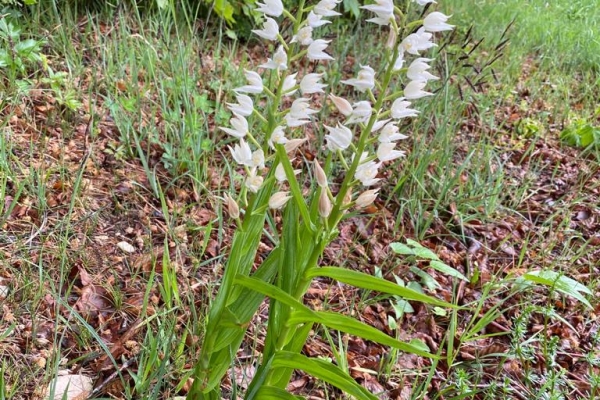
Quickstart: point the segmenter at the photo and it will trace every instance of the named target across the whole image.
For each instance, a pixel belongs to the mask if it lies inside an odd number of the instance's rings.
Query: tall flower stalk
[[[371,399],[375,397],[332,364],[302,356],[301,351],[315,323],[427,357],[434,357],[421,342],[404,343],[388,336],[374,328],[339,314],[311,310],[301,302],[314,277],[326,277],[359,287],[391,293],[409,299],[442,306],[449,304],[423,294],[362,273],[334,267],[318,267],[325,247],[338,235],[337,226],[350,208],[362,209],[375,201],[382,181],[378,173],[386,164],[405,155],[395,145],[407,137],[400,132],[400,120],[418,115],[411,102],[432,95],[424,90],[428,81],[438,79],[429,72],[431,60],[420,54],[434,46],[433,33],[452,29],[443,13],[431,12],[422,20],[407,22],[410,0],[397,7],[392,0],[379,0],[363,7],[369,14],[367,21],[386,27],[390,37],[381,72],[362,64],[357,76],[341,81],[361,94],[362,99],[353,103],[332,93],[328,97],[342,117],[333,127],[320,121],[313,101],[314,94],[323,94],[327,86],[324,74],[294,72],[294,68],[303,57],[312,63],[336,62],[328,50],[331,41],[318,38],[318,29],[340,14],[335,10],[340,0],[323,0],[312,6],[301,1],[293,16],[279,0],[265,0],[256,10],[265,16],[262,28],[252,32],[273,44],[272,55],[255,71],[245,71],[246,84],[234,89],[235,102],[226,104],[233,114],[230,126],[219,128],[238,142],[228,148],[238,168],[239,193],[223,196],[230,216],[236,221],[237,227],[219,291],[210,309],[200,356],[194,370],[194,383],[188,399],[220,399],[220,381],[232,365],[248,325],[265,297],[270,297],[267,334],[256,374],[246,392],[245,399],[289,398],[285,390],[294,369],[302,369],[358,398]],[[283,216],[274,249],[255,272],[251,272],[268,213],[279,213]],[[324,143],[316,144],[326,152],[325,162],[297,163],[296,152],[309,142],[304,129],[308,124],[325,129]],[[346,176],[335,192],[329,185],[337,170],[343,170]],[[284,18],[291,22],[291,31],[280,32]],[[307,177],[311,177],[308,194],[303,189]],[[434,1],[412,0],[422,6]],[[266,104],[261,111],[255,104]]]

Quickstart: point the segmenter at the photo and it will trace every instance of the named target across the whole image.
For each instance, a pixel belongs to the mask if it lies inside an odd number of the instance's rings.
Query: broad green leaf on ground
[[[592,294],[591,290],[584,285],[565,275],[555,271],[549,270],[538,270],[526,273],[521,277],[525,280],[541,284],[553,288],[562,293],[571,296],[587,306],[587,307],[592,308],[591,304],[589,302],[584,296],[584,294],[588,295]]]

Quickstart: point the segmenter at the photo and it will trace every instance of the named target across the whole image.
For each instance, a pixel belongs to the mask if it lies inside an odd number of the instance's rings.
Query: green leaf
[[[258,279],[241,275],[237,275],[234,282],[239,285],[263,294],[280,302],[292,308],[303,315],[312,316],[314,312],[290,295],[279,288],[273,285]]]
[[[263,386],[258,390],[257,398],[263,400],[292,400],[305,399],[301,396],[295,396],[280,388],[269,386]]]
[[[368,340],[399,349],[406,352],[430,358],[436,358],[438,357],[428,352],[429,348],[424,343],[419,341],[408,343],[400,341],[392,337],[369,325],[342,314],[331,312],[319,311],[321,312],[315,312],[311,315],[301,314],[293,314],[288,321],[292,325],[308,322],[317,322],[325,326],[360,337],[364,339]]]
[[[588,300],[583,296],[581,292],[590,295],[592,294],[591,290],[584,285],[558,272],[550,270],[540,270],[536,271],[532,271],[522,276],[523,279],[551,287],[562,293],[573,297],[591,309],[592,307]]]
[[[413,247],[414,249],[414,254],[416,257],[431,260],[439,260],[439,258],[436,253],[435,253],[429,249],[423,246],[419,243],[415,241],[410,239],[406,239],[408,245]]]
[[[356,0],[345,0],[343,1],[344,9],[346,12],[350,12],[354,18],[359,18],[360,14],[360,10],[359,6],[360,6],[359,2]]]
[[[301,370],[336,387],[345,393],[359,400],[377,400],[377,397],[371,394],[363,387],[356,382],[348,375],[334,365],[325,361],[316,359],[311,359],[302,355],[290,352],[281,351],[276,353],[272,364],[273,368],[281,367],[290,368]]]
[[[430,267],[438,271],[450,276],[458,278],[465,281],[469,280],[461,273],[455,269],[448,265],[440,261],[434,260],[433,259],[430,263]]]
[[[593,126],[589,124],[578,126],[573,126],[569,127],[562,131],[560,135],[560,139],[567,144],[573,147],[587,147],[594,143],[600,144],[600,128]]]
[[[410,271],[419,277],[420,277],[423,284],[426,287],[430,290],[434,290],[442,288],[441,287],[441,285],[430,275],[424,271],[416,267],[410,267]],[[414,282],[409,282],[409,288],[411,283],[413,283]]]
[[[307,278],[313,278],[319,276],[331,278],[356,287],[395,295],[400,296],[406,299],[434,305],[442,307],[457,308],[461,307],[437,299],[409,288],[403,287],[389,281],[360,272],[348,270],[337,267],[323,267],[319,268],[310,268],[305,274]]]

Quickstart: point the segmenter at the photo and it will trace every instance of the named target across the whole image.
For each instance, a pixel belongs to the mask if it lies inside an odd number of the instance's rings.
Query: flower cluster
[[[313,122],[318,112],[312,101],[313,95],[325,93],[324,73],[291,72],[295,61],[304,56],[311,62],[331,61],[335,59],[326,51],[331,41],[315,37],[318,28],[331,22],[330,18],[341,14],[334,9],[341,0],[322,0],[313,6],[301,7],[295,18],[285,10],[281,0],[266,0],[257,3],[257,11],[264,15],[262,29],[252,30],[257,36],[274,43],[272,56],[258,67],[263,70],[263,76],[255,71],[245,71],[246,84],[234,89],[237,101],[226,105],[233,114],[229,127],[220,127],[222,131],[239,140],[229,149],[233,158],[245,171],[242,199],[247,191],[257,193],[265,182],[268,171],[274,168],[274,177],[283,189],[286,180],[295,179],[296,171],[286,170],[277,158],[277,147],[282,146],[289,157],[308,140],[303,133],[303,126]],[[354,204],[358,208],[366,207],[376,199],[378,189],[366,189],[351,203],[352,188],[359,185],[369,188],[380,182],[379,171],[384,164],[404,156],[404,152],[396,148],[398,141],[407,138],[400,131],[399,125],[403,119],[417,116],[420,112],[412,108],[412,102],[432,94],[424,89],[429,81],[440,79],[429,72],[432,59],[423,57],[421,53],[435,46],[433,41],[434,33],[452,29],[447,16],[439,12],[431,12],[423,20],[415,22],[416,31],[402,38],[405,14],[394,6],[393,0],[375,0],[374,4],[360,7],[375,15],[367,21],[389,28],[393,44],[386,60],[391,68],[380,73],[368,65],[361,65],[356,77],[340,81],[367,97],[354,103],[330,92],[328,97],[343,118],[332,126],[321,124],[326,131],[324,144],[351,176],[345,180],[339,193],[344,199],[338,202],[338,208]],[[327,186],[327,175],[319,163],[315,161],[313,173],[321,190],[319,201],[320,216],[327,218],[333,210],[332,201],[337,201]],[[282,208],[291,197],[288,191],[281,189],[271,196],[268,206],[273,209]],[[277,19],[284,17],[292,22],[293,32],[282,32]],[[259,112],[255,107],[255,100],[251,96],[266,98],[267,109]],[[259,121],[260,128],[251,130],[248,117]],[[412,0],[421,6],[436,2],[432,0]],[[234,199],[226,197],[230,209],[237,210]],[[404,88],[399,92],[392,91],[396,86]],[[283,104],[291,104],[287,109],[281,109]]]

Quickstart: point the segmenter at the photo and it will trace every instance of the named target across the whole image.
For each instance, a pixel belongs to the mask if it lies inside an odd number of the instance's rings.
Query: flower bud
[[[360,208],[364,208],[372,204],[377,197],[379,189],[371,189],[373,190],[368,190],[359,195],[357,199],[356,200],[356,207],[360,209]]]
[[[322,218],[327,218],[331,214],[332,208],[332,204],[327,194],[327,190],[323,189],[322,188],[321,193],[319,199],[319,205],[318,209],[319,213]]]
[[[386,43],[386,47],[389,49],[393,49],[396,43],[397,37],[397,33],[395,29],[390,29],[389,31],[389,35]]]
[[[315,175],[318,185],[322,188],[326,188],[328,186],[327,177],[326,173],[325,172],[316,159],[315,159],[314,163]]]
[[[340,113],[347,117],[348,116],[352,114],[353,110],[351,103],[345,99],[341,97],[336,96],[330,93],[329,97],[336,107]]]
[[[291,139],[284,143],[285,150],[288,154],[293,152],[307,140],[306,138],[302,139]]]
[[[270,198],[268,203],[270,208],[275,210],[280,209],[284,206],[291,197],[292,196],[287,196],[289,192],[285,191],[281,191],[273,194]]]
[[[235,200],[232,198],[226,193],[224,195],[225,202],[227,205],[230,218],[235,219],[239,218],[240,212],[239,207]]]

